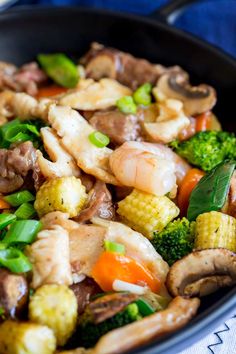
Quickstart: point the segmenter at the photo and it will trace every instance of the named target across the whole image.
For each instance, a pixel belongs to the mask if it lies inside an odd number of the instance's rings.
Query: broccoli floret
[[[142,318],[139,311],[137,304],[133,303],[127,306],[123,311],[108,319],[100,323],[96,324],[93,323],[89,314],[85,311],[81,317],[79,321],[79,325],[77,333],[79,337],[80,345],[87,348],[94,346],[100,337],[108,332],[112,330],[123,326],[138,320]]]
[[[193,248],[194,235],[195,231],[195,222],[189,222],[186,218],[182,218],[169,223],[163,231],[159,232],[154,232],[154,236],[151,241],[154,247],[157,251],[170,266],[176,261],[191,252]]]
[[[192,164],[199,167],[205,171],[209,171],[217,165],[222,162],[228,159],[236,160],[236,139],[235,134],[221,131],[204,131],[196,134],[188,140],[181,142],[177,140],[170,143],[170,146],[181,156],[186,159]]]

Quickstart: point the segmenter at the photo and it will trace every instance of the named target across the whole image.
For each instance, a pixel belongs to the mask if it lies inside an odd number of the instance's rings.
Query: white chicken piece
[[[63,147],[60,142],[59,138],[56,134],[54,130],[48,127],[43,127],[40,131],[44,146],[44,147],[52,161],[50,161],[43,157],[42,151],[37,150],[37,159],[40,170],[44,177],[49,179],[51,178],[71,176],[80,177],[80,170],[75,162],[73,158]]]
[[[113,152],[110,156],[110,166],[113,173],[117,179],[122,185],[136,188],[142,191],[160,196],[162,196],[176,189],[175,163],[170,159],[166,159],[160,155],[155,146],[156,144],[135,142],[126,142]]]
[[[78,223],[74,221],[69,219],[69,215],[68,213],[64,213],[60,211],[53,211],[43,216],[40,220],[41,221],[43,225],[43,229],[53,229],[55,225],[58,225],[65,229],[65,230],[69,232],[73,230],[74,229],[78,228],[79,224]]]
[[[135,259],[141,263],[150,270],[150,272],[158,278],[163,282],[165,281],[167,274],[169,270],[169,266],[156,251],[152,245],[149,240],[140,233],[133,230],[127,226],[121,223],[117,222],[110,221],[95,217],[92,219],[92,223],[106,229],[105,239],[110,241],[122,244],[125,246],[126,254],[127,255]]]
[[[0,92],[0,116],[6,118],[10,117],[12,116],[12,112],[10,104],[11,104],[13,97],[14,93],[13,92],[8,90],[4,90],[3,92]]]
[[[78,166],[87,173],[90,174],[107,183],[118,184],[116,179],[110,170],[109,163],[109,157],[113,151],[107,147],[99,148],[90,142],[89,135],[96,130],[77,112],[69,107],[51,105],[49,109],[48,119],[50,123],[60,137],[63,145],[66,149],[74,158]]]
[[[69,244],[69,239],[68,232],[60,226],[55,226],[49,230],[43,230],[38,233],[36,241],[32,245],[27,248],[27,254],[32,264],[33,270],[33,276],[31,286],[34,290],[35,289],[45,284],[61,284],[68,285],[72,284],[72,276],[70,263]]]
[[[73,274],[77,274],[78,275],[83,274],[91,277],[92,269],[100,255],[104,250],[104,241],[106,230],[104,227],[92,225],[79,225],[78,223],[78,227],[69,233],[70,255],[70,261]],[[73,276],[74,280],[76,278]]]
[[[166,99],[163,103],[159,103],[159,116],[157,117],[155,122],[148,123],[144,123],[144,127],[146,132],[155,142],[168,143],[176,139],[181,131],[186,128],[190,125],[190,121],[188,117],[184,113],[183,108],[183,104],[181,101],[173,99]]]
[[[98,82],[96,82],[92,79],[81,79],[78,85],[75,89],[71,90],[60,97],[59,104],[67,106],[80,110],[99,110],[108,108],[116,105],[117,100],[124,96],[132,94],[132,91],[127,87],[119,83],[115,80],[107,78],[103,78]]]

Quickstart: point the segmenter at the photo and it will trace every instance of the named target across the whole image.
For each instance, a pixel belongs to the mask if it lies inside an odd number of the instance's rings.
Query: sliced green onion
[[[125,254],[125,246],[122,244],[118,244],[120,243],[113,242],[106,240],[104,242],[105,250],[111,252],[113,252],[121,254]]]
[[[22,219],[26,220],[31,218],[32,217],[36,214],[36,212],[32,204],[28,203],[24,203],[15,211],[15,215],[16,215],[18,219]]]
[[[10,127],[7,130],[4,137],[8,142],[12,143],[16,142],[20,142],[24,141],[33,140],[32,134],[37,137],[41,136],[40,135],[40,134],[36,127],[32,125],[28,124],[18,124],[18,125]]]
[[[11,226],[3,240],[3,242],[7,244],[18,243],[30,244],[34,241],[37,234],[41,229],[43,224],[39,221],[35,220],[18,220],[20,221],[15,221]]]
[[[121,98],[115,103],[120,111],[126,114],[135,114],[137,110],[137,107],[134,101],[132,96],[125,96]]]
[[[1,265],[7,268],[11,271],[15,273],[22,273],[30,271],[32,268],[32,266],[30,262],[26,256],[20,250],[13,248],[8,248],[6,249],[0,249],[0,265]]]
[[[40,64],[49,77],[57,83],[62,86],[68,88],[72,88],[76,86],[79,80],[79,76],[77,66],[64,54],[59,53],[55,54],[40,54],[37,58]]]
[[[33,201],[35,200],[35,196],[27,190],[25,190],[23,191],[17,192],[15,193],[4,197],[3,199],[9,203],[10,205],[15,207],[28,202]]]
[[[139,309],[140,314],[145,317],[146,316],[148,316],[154,313],[155,313],[155,311],[151,305],[143,299],[139,298],[141,299],[136,300],[135,302],[137,305]]]
[[[97,147],[102,148],[108,145],[110,141],[109,137],[98,131],[93,131],[88,137],[90,142]]]
[[[147,106],[151,104],[152,99],[151,95],[152,85],[149,83],[145,83],[136,90],[133,95],[133,98],[136,104],[139,104]]]
[[[10,144],[10,143],[6,141],[5,136],[5,135],[9,128],[10,129],[20,124],[20,120],[18,119],[14,119],[16,120],[12,120],[12,121],[1,126],[0,131],[1,138],[0,147],[3,148],[8,148]]]
[[[13,214],[3,213],[1,214],[0,215],[0,230],[4,229],[7,226],[12,223],[16,220],[16,216]]]

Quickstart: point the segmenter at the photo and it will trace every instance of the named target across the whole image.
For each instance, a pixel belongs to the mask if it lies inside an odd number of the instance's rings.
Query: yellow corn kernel
[[[196,249],[219,248],[219,247],[226,248],[236,253],[236,219],[233,217],[220,212],[212,211],[210,212],[204,213],[198,216],[196,220],[196,228],[195,247]]]
[[[170,199],[165,196],[157,196],[134,189],[131,194],[124,199],[118,203],[118,208],[117,212],[122,218],[125,223],[136,231],[140,232],[147,237],[151,239],[154,231],[160,231],[171,221],[178,216],[179,212],[178,208]]]
[[[84,205],[87,199],[87,195],[84,187],[79,179],[73,176],[69,177],[62,177],[48,180],[42,185],[37,193],[36,198],[34,205],[37,212],[40,217],[50,212],[55,211],[59,211],[63,212],[68,213],[70,217],[74,217],[80,212]]]
[[[19,322],[7,320],[0,325],[0,354],[51,354],[55,353],[56,345],[56,340],[52,330],[48,327],[33,323],[27,322]]]
[[[50,284],[52,285],[45,285],[37,289],[33,295],[30,300],[29,309],[29,316],[30,320],[36,323],[47,326],[52,329],[54,333],[57,340],[57,345],[63,346],[67,341],[73,333],[75,329],[77,320],[77,301],[73,291],[66,286],[62,285]]]

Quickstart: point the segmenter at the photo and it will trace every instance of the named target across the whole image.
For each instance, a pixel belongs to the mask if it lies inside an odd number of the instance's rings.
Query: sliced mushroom
[[[102,78],[107,77],[114,79],[134,90],[139,86],[147,82],[155,84],[157,80],[163,73],[171,71],[181,71],[182,69],[177,66],[167,68],[161,65],[155,65],[144,59],[137,58],[129,54],[110,47],[105,47],[98,43],[92,43],[91,47],[88,53],[82,58],[81,62],[86,68],[86,76],[98,80]]]
[[[98,342],[92,352],[94,354],[118,354],[122,352],[128,351],[146,343],[155,338],[158,338],[162,336],[175,331],[187,324],[196,313],[200,303],[198,298],[190,299],[184,298],[179,296],[173,299],[166,310],[158,312],[141,320],[120,328],[112,331],[103,336]]]
[[[210,86],[203,84],[196,86],[191,86],[189,82],[189,76],[184,72],[170,72],[161,76],[158,82],[157,86],[157,90],[161,93],[168,98],[174,98],[180,100],[184,103],[184,110],[187,115],[194,115],[202,113],[208,111],[212,109],[216,102],[216,93],[214,89]]]
[[[193,252],[176,262],[171,268],[167,276],[166,285],[172,296],[182,295],[183,296],[204,296],[216,291],[221,287],[230,286],[236,283],[236,254],[226,249],[219,248],[217,249],[207,249]]]
[[[136,300],[139,296],[131,293],[113,293],[115,294],[110,294],[100,297],[94,301],[89,304],[86,309],[89,313],[91,315],[92,321],[96,324],[100,323],[122,311],[125,307]]]

